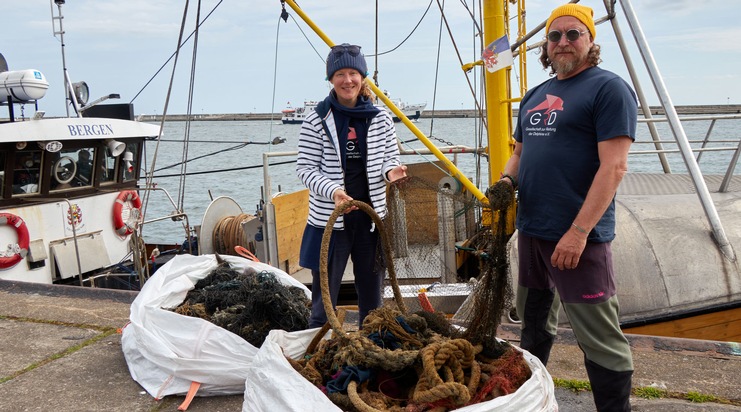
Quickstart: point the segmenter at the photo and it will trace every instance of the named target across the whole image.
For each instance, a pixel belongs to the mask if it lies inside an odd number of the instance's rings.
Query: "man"
[[[91,156],[90,152],[86,149],[82,149],[78,152],[77,171],[76,178],[79,186],[86,186],[91,184],[92,178],[92,163]]]
[[[578,4],[567,4],[554,9],[546,24],[547,39],[540,62],[556,76],[529,91],[521,101],[515,136],[515,149],[503,172],[503,180],[519,187],[517,216],[519,272],[516,309],[522,322],[521,346],[546,364],[555,337],[559,305],[563,305],[584,356],[596,406],[598,411],[628,411],[633,367],[630,347],[618,324],[618,306],[611,255],[611,243],[615,235],[615,211],[614,198],[619,184],[627,169],[627,155],[636,132],[637,108],[635,94],[620,77],[598,67],[601,49],[594,42],[596,35],[592,9]]]

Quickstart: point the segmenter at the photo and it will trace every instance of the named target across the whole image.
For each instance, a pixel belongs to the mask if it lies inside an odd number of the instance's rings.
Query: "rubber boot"
[[[597,412],[629,412],[631,409],[630,403],[631,383],[633,371],[613,371],[603,367],[585,358],[585,365],[592,389],[595,404]]]
[[[550,352],[556,337],[543,331],[537,332],[537,343],[535,338],[529,338],[534,334],[527,333],[523,329],[521,337],[521,348],[526,350],[535,356],[546,366],[549,359]]]
[[[554,303],[555,293],[554,289],[537,290],[539,289],[527,289],[526,296],[521,308],[518,301],[518,315],[522,320],[521,340],[520,344],[522,348],[530,352],[542,362],[544,366],[547,364],[552,346],[556,336],[549,332],[549,322],[551,319],[551,311]]]

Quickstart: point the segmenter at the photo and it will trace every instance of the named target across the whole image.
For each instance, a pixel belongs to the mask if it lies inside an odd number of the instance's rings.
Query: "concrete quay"
[[[176,411],[184,396],[170,396],[156,401],[131,378],[121,349],[120,328],[128,322],[130,304],[137,294],[133,292],[0,281],[0,411]],[[717,401],[700,403],[674,398],[648,399],[632,396],[633,411],[667,412],[672,411],[741,411],[741,383],[738,378],[741,367],[741,344],[662,338],[630,335],[636,366],[634,388],[657,388],[678,397],[694,394],[695,399],[711,395]],[[563,330],[559,334],[548,369],[555,379],[571,382],[587,381],[582,356],[569,330]],[[217,397],[196,397],[187,409],[194,412],[241,411],[244,398],[240,395]],[[577,392],[559,387],[556,392],[560,411],[577,412],[594,410],[590,392]],[[499,336],[516,344],[519,339],[517,325],[502,325]]]

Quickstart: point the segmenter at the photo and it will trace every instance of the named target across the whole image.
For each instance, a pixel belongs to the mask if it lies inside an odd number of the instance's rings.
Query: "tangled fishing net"
[[[486,208],[473,196],[455,185],[453,178],[444,178],[435,183],[429,178],[413,176],[402,184],[392,187],[389,193],[389,214],[383,223],[389,234],[389,246],[401,285],[431,285],[421,291],[418,305],[409,305],[414,309],[432,310],[423,293],[432,289],[447,288],[454,291],[454,284],[473,284],[473,292],[465,291],[466,299],[454,318],[455,323],[467,328],[463,336],[473,342],[496,351],[496,331],[512,299],[507,248],[512,229],[508,224],[515,196],[513,187],[505,181],[496,182],[486,193],[489,204]],[[444,297],[437,301],[445,306]],[[467,256],[461,265],[460,256]]]
[[[505,342],[500,344],[500,352],[494,358],[484,354],[482,345],[476,345],[454,333],[447,336],[432,330],[424,317],[419,314],[407,315],[388,306],[371,312],[366,318],[360,331],[346,333],[335,333],[331,339],[312,342],[303,358],[298,361],[289,359],[294,369],[320,389],[341,409],[349,411],[446,411],[486,401],[515,392],[532,374],[521,353]],[[317,336],[324,336],[325,328]]]
[[[396,308],[388,305],[370,312],[359,331],[346,333],[332,307],[324,303],[329,322],[320,331],[301,360],[289,360],[297,371],[325,393],[337,405],[344,410],[361,411],[446,411],[485,401],[514,392],[532,375],[521,353],[507,343],[496,339],[496,331],[510,295],[506,247],[508,237],[505,217],[513,198],[512,188],[499,185],[491,188],[488,198],[499,222],[493,231],[489,228],[479,230],[470,244],[480,261],[481,271],[473,296],[473,303],[463,331],[452,326],[444,315],[431,308],[408,316],[398,284],[392,251],[399,257],[405,245],[392,246],[383,223],[368,205],[354,201],[337,208],[326,225],[331,228],[338,215],[347,207],[355,206],[369,214],[381,231],[381,243],[388,266],[391,286],[394,290]],[[322,254],[320,261],[323,301],[329,302],[326,268],[326,255]],[[404,184],[419,191],[430,185],[412,179]],[[330,327],[335,331],[328,341],[319,339]],[[406,228],[395,227],[396,233],[408,233]],[[403,193],[398,193],[395,202],[404,201]],[[328,243],[330,230],[326,230],[323,243]],[[408,212],[409,203],[405,203],[403,211]]]
[[[282,329],[288,331],[304,330],[308,327],[310,301],[299,287],[283,285],[272,272],[264,271],[259,272],[249,267],[243,272],[239,272],[230,267],[227,262],[222,262],[207,276],[197,282],[194,289],[188,292],[183,303],[175,308],[175,312],[184,315],[202,318],[240,336],[254,346],[260,347],[271,329]]]

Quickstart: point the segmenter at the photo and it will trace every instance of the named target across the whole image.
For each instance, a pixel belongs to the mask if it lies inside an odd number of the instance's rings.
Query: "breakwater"
[[[246,120],[272,120],[279,121],[281,118],[281,113],[224,113],[220,114],[192,114],[190,119],[202,121],[223,121]],[[677,105],[676,109],[679,115],[731,114],[737,114],[741,113],[741,105],[731,104],[725,105]],[[459,109],[455,110],[437,109],[433,111],[427,108],[421,115],[422,118],[460,118],[477,117],[476,110],[463,110]],[[172,114],[167,116],[168,121],[185,121],[189,116],[182,114]],[[144,121],[159,121],[162,115],[140,115],[138,119]],[[664,115],[664,111],[662,107],[658,106],[650,106],[650,113],[653,115]],[[517,109],[514,109],[513,115],[517,116]],[[639,107],[639,114],[644,113]]]

